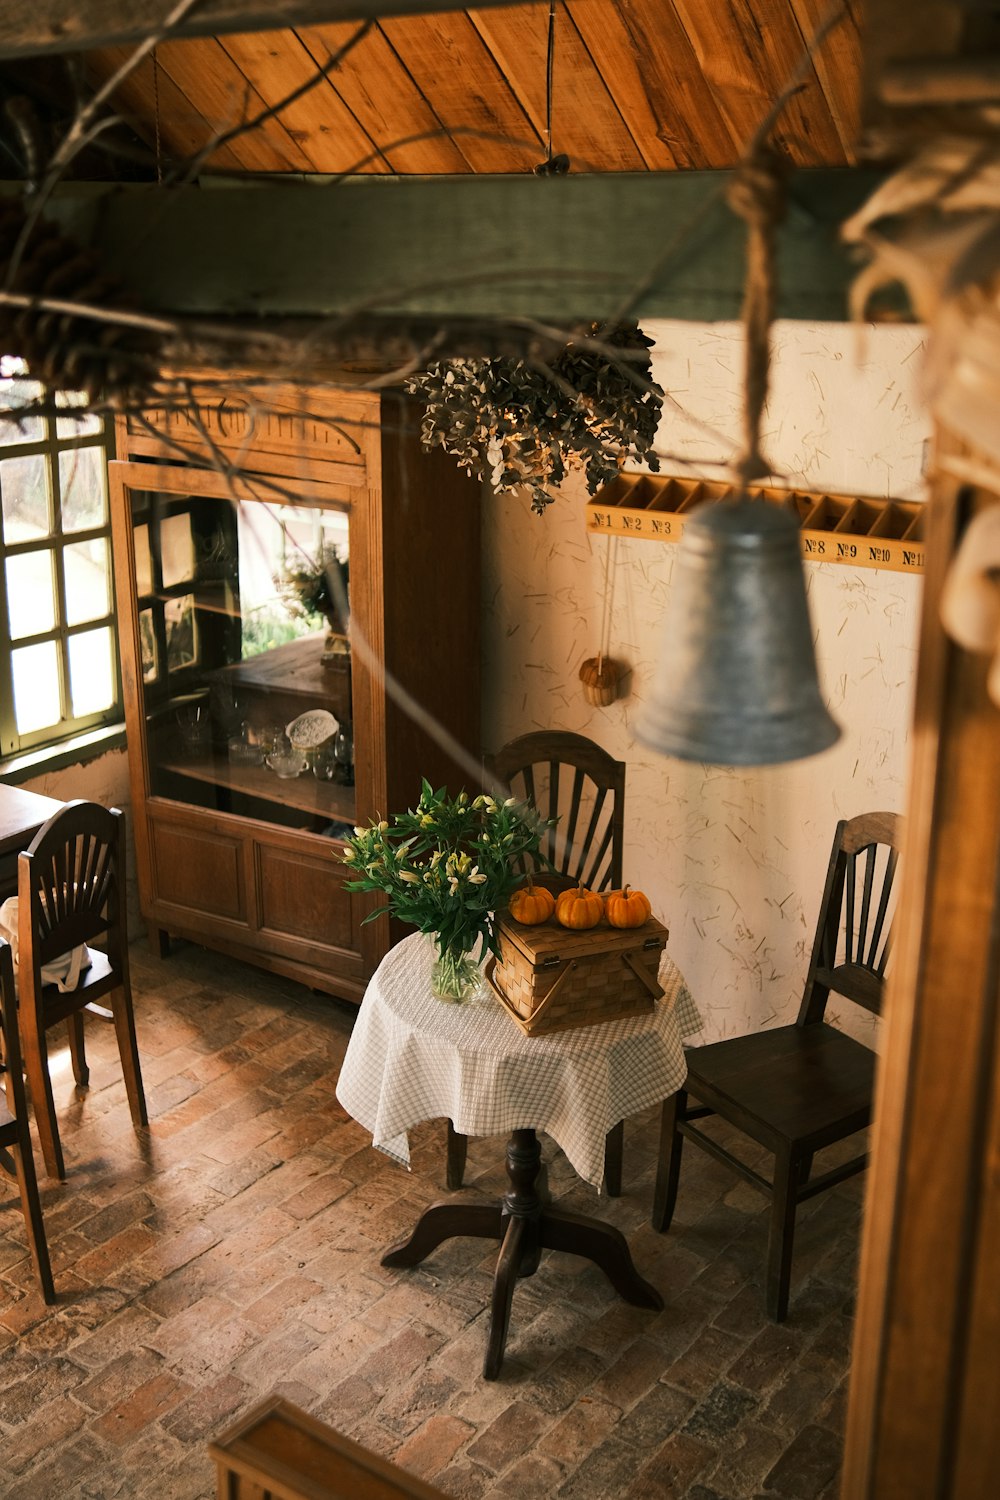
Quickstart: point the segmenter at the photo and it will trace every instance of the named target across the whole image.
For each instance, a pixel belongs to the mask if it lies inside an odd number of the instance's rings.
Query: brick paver
[[[55,1097],[69,1174],[63,1187],[40,1177],[59,1302],[47,1309],[36,1291],[12,1187],[0,1178],[0,1441],[5,1457],[0,1493],[12,1500],[99,1500],[155,1494],[162,1500],[210,1500],[216,1485],[206,1443],[240,1413],[275,1390],[437,1486],[453,1500],[750,1500],[801,1500],[833,1494],[843,1429],[860,1202],[860,1185],[848,1183],[805,1208],[789,1320],[780,1330],[766,1320],[761,1306],[767,1211],[712,1160],[686,1151],[674,1229],[660,1237],[648,1225],[658,1125],[655,1110],[627,1124],[624,1196],[599,1200],[546,1141],[549,1188],[567,1206],[606,1217],[628,1235],[640,1273],[665,1293],[661,1314],[628,1307],[589,1262],[550,1254],[516,1289],[501,1380],[482,1381],[493,1250],[482,1242],[450,1241],[412,1272],[382,1269],[378,1257],[443,1190],[444,1126],[430,1122],[413,1133],[410,1174],[379,1155],[333,1096],[354,1012],[291,983],[181,943],[164,962],[136,943],[132,957],[139,1037],[150,1104],[150,1130],[133,1133],[110,1028],[88,1025],[91,1088],[77,1092],[63,1054],[54,1052]],[[503,1189],[503,1140],[471,1140],[466,1181],[492,1197]]]

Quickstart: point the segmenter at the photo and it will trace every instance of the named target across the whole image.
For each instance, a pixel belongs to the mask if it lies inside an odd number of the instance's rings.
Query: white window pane
[[[104,450],[96,446],[62,452],[59,456],[62,528],[66,532],[102,527],[107,517]]]
[[[109,708],[114,702],[113,658],[111,631],[107,627],[70,637],[68,645],[71,693],[74,717],[82,717]]]
[[[139,636],[141,659],[143,683],[155,682],[159,674],[158,650],[152,609],[144,609],[139,614]]]
[[[153,590],[152,579],[152,568],[148,525],[143,524],[134,529],[134,544],[136,575],[136,593],[141,597],[151,594]]]
[[[52,630],[56,622],[53,571],[53,555],[50,548],[9,557],[6,562],[6,579],[10,633],[12,639],[18,639]]]
[[[164,608],[164,618],[166,635],[167,667],[168,672],[173,672],[194,664],[198,658],[198,647],[197,630],[194,609],[194,596],[189,594],[166,602]]]
[[[3,531],[4,539],[9,545],[51,535],[51,512],[47,463],[44,455],[34,455],[0,459],[0,501],[2,505]]]
[[[57,418],[56,425],[58,439],[77,437],[92,433],[102,432],[102,420],[100,416],[81,410],[76,415]],[[86,407],[88,400],[85,394],[78,393],[56,392],[55,406],[69,411],[77,407]]]
[[[163,587],[169,588],[192,579],[194,575],[194,547],[189,514],[185,513],[164,518],[160,527],[160,540],[162,577]]]
[[[64,557],[67,623],[72,625],[107,616],[110,611],[109,556],[108,544],[106,538],[97,538],[67,545],[64,550]]]
[[[41,385],[33,381],[16,378],[0,378],[0,446],[30,441],[37,441],[45,437],[44,420],[41,416],[20,416],[21,409],[39,400],[43,394]]]
[[[17,729],[20,734],[30,733],[59,723],[61,715],[57,650],[55,642],[47,642],[14,650],[11,657]]]

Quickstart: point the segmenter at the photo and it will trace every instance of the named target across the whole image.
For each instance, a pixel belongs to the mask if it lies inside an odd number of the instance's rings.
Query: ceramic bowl
[[[290,779],[299,775],[305,767],[306,763],[305,757],[298,751],[268,755],[266,761],[269,768],[281,779]]]

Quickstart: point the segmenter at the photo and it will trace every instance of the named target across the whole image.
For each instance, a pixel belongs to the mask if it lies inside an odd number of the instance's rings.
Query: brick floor
[[[813,1200],[802,1212],[790,1316],[779,1329],[761,1311],[766,1215],[762,1202],[705,1154],[688,1149],[674,1228],[661,1237],[648,1224],[658,1127],[654,1111],[627,1123],[624,1196],[601,1203],[548,1141],[543,1142],[552,1194],[569,1207],[606,1216],[628,1235],[640,1273],[663,1291],[667,1306],[659,1315],[626,1306],[589,1262],[547,1252],[536,1275],[518,1284],[502,1378],[481,1380],[493,1259],[481,1241],[450,1241],[415,1271],[383,1270],[378,1257],[443,1190],[443,1125],[432,1121],[414,1133],[410,1175],[371,1149],[368,1135],[340,1109],[334,1089],[354,1010],[194,946],[179,945],[165,962],[135,945],[134,984],[151,1122],[143,1136],[133,1133],[110,1027],[88,1022],[91,1089],[75,1090],[65,1051],[54,1055],[54,1085],[68,1169],[66,1185],[43,1182],[43,1199],[60,1303],[47,1310],[35,1289],[12,1185],[0,1178],[0,1494],[12,1500],[105,1500],[122,1495],[198,1500],[216,1493],[206,1443],[240,1412],[275,1390],[454,1497],[580,1500],[832,1500],[842,1440],[860,1198],[858,1181]],[[470,1141],[468,1184],[492,1196],[504,1188],[502,1139]]]

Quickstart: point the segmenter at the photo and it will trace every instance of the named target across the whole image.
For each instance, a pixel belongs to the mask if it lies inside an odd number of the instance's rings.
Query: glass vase
[[[437,956],[431,968],[431,992],[439,999],[446,1002],[459,1003],[469,999],[478,989],[482,980],[482,974],[478,964],[469,952],[449,949]]]

